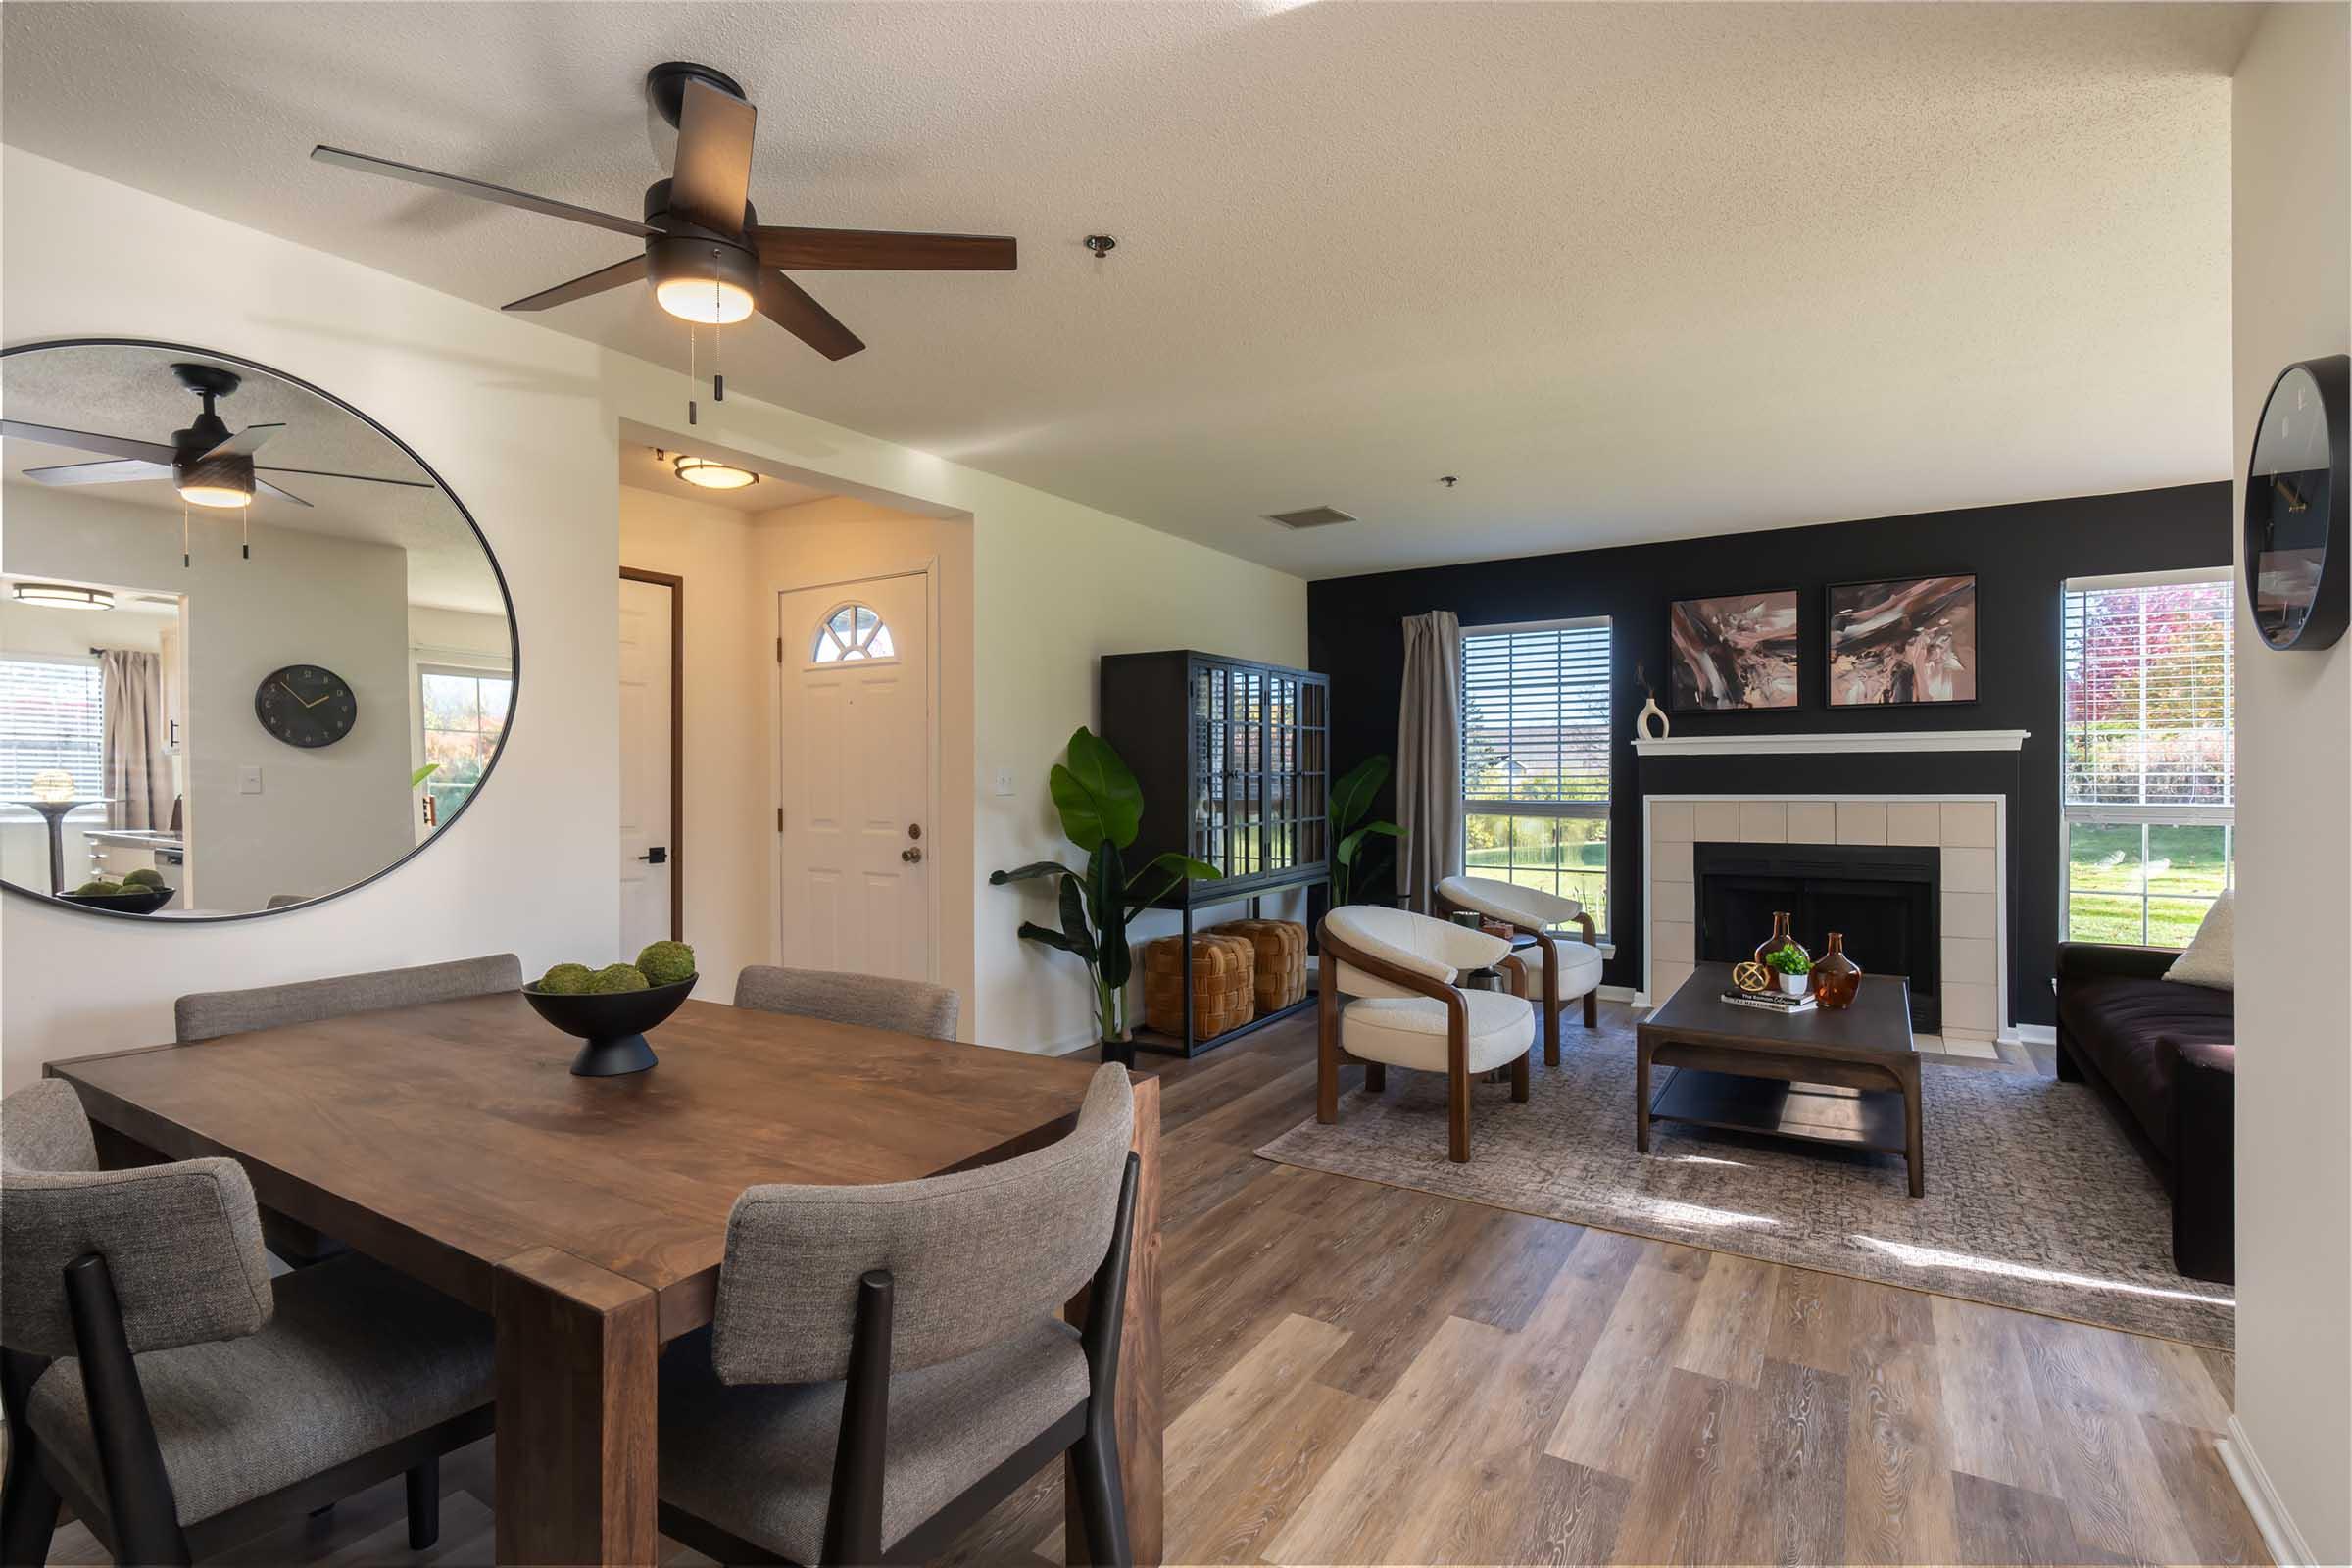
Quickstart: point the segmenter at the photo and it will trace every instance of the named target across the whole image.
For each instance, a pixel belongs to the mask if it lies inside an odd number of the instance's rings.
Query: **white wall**
[[[2320,654],[2261,648],[2239,595],[2237,789],[2237,1414],[2248,1444],[2317,1562],[2352,1562],[2352,966],[2345,961],[2352,923],[2352,641]],[[2286,363],[2352,351],[2352,34],[2343,3],[2274,6],[2241,60],[2232,90],[2234,451],[2242,470],[2264,395]]]
[[[146,336],[238,352],[331,390],[388,425],[441,473],[483,528],[514,593],[522,652],[517,708],[506,755],[482,797],[446,835],[391,877],[316,908],[249,923],[171,930],[102,921],[10,896],[0,909],[0,1046],[11,1084],[46,1057],[166,1039],[176,993],[514,949],[528,968],[615,944],[618,907],[611,846],[617,810],[615,589],[619,551],[617,442],[622,421],[674,428],[689,392],[682,375],[8,148],[0,168],[0,318],[10,344],[75,335]],[[1305,649],[1305,583],[1076,504],[737,395],[704,406],[696,445],[723,448],[973,518],[975,754],[981,780],[1003,765],[1016,775],[1012,798],[980,797],[973,876],[1057,849],[1043,774],[1072,727],[1093,717],[1096,654],[1187,644],[1298,662]],[[1016,942],[1012,910],[977,922],[974,1038],[1010,1044],[1071,1043],[1085,1038],[1086,993],[1071,974]],[[138,245],[61,245],[58,233],[138,234]]]
[[[217,525],[183,567],[176,514],[80,490],[10,486],[5,562],[10,572],[185,594],[188,709],[182,745],[190,909],[234,912],[257,910],[274,894],[329,893],[375,873],[414,847],[408,804],[409,741],[407,557],[398,547],[326,534],[256,526],[248,561]],[[360,711],[350,735],[328,747],[303,750],[270,738],[254,717],[255,691],[270,672],[299,662],[331,669],[350,684]],[[261,792],[245,793],[240,774],[259,768]]]

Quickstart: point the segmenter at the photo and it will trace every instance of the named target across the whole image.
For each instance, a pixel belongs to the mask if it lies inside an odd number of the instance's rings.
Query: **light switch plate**
[[[1011,797],[1015,792],[1013,771],[1009,769],[998,769],[995,779],[995,794],[1000,797]]]
[[[263,793],[262,769],[257,765],[241,767],[239,777],[239,793],[247,795],[259,795]]]

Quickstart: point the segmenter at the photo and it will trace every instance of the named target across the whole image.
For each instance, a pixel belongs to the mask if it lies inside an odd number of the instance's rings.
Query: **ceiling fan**
[[[831,361],[858,352],[865,344],[781,270],[1011,270],[1018,263],[1013,237],[760,225],[748,192],[757,113],[733,78],[707,66],[671,61],[653,68],[645,82],[651,109],[675,133],[671,175],[647,188],[641,221],[471,179],[323,145],[311,154],[318,161],[606,229],[644,240],[644,253],[506,305],[508,311],[540,311],[639,281],[648,281],[661,308],[690,323],[720,325],[742,320],[758,310]],[[657,127],[657,154],[667,137]]]
[[[26,468],[24,477],[49,485],[75,485],[158,479],[171,479],[181,498],[192,505],[223,509],[249,506],[259,492],[307,509],[312,503],[260,476],[265,473],[289,473],[428,489],[431,483],[314,469],[256,465],[254,453],[285,426],[282,422],[257,423],[232,433],[215,403],[233,394],[242,383],[239,374],[212,364],[183,363],[171,366],[174,377],[202,401],[202,411],[188,427],[173,432],[169,444],[58,427],[10,418],[0,421],[0,435],[110,455],[106,461]]]

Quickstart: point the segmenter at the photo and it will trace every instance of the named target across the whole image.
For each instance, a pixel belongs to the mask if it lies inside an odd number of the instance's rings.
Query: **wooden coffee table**
[[[1638,1025],[1637,1148],[1647,1153],[1652,1120],[1676,1121],[1803,1142],[1906,1155],[1911,1197],[1925,1195],[1920,1066],[1912,1039],[1907,982],[1902,976],[1865,975],[1851,1006],[1781,1016],[1720,1000],[1732,983],[1729,963],[1700,963],[1669,1000]],[[1652,1065],[1673,1069],[1652,1097]]]

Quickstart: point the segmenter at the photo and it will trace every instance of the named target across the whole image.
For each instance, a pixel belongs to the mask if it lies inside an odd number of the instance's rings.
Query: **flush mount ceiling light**
[[[735,490],[758,484],[760,475],[748,469],[705,458],[679,456],[672,460],[673,472],[680,480],[702,487],[719,490]]]
[[[50,584],[19,583],[14,585],[14,598],[18,603],[62,609],[107,611],[114,608],[114,595],[104,590]]]

